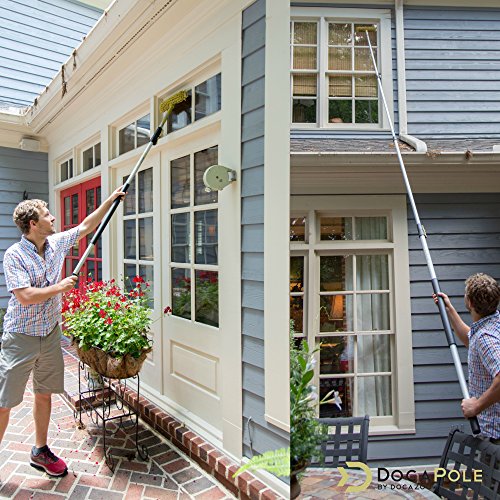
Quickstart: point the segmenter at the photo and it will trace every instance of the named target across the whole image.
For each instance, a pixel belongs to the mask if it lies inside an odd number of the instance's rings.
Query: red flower
[[[143,278],[137,275],[137,276],[134,277],[132,281],[135,283],[143,283],[145,282]]]
[[[115,310],[118,310],[120,308],[120,304],[117,302],[114,307]]]
[[[110,317],[106,318],[105,323],[105,324],[110,325],[114,322],[113,321]]]
[[[99,312],[100,317],[103,318],[106,316],[106,312],[105,311],[101,309]]]
[[[171,314],[172,312],[172,310],[170,306],[166,306],[168,307],[165,307],[164,312],[164,314]]]

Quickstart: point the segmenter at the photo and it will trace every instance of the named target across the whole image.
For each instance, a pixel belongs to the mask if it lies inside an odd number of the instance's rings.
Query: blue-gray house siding
[[[408,117],[408,133],[421,138],[500,138],[500,9],[424,7],[405,7],[404,19]]]
[[[469,423],[463,418],[460,407],[462,397],[455,369],[438,313],[431,298],[432,292],[428,273],[410,208],[408,209],[413,347],[413,365],[416,423],[416,434],[390,437],[371,437],[369,443],[369,458],[371,464],[400,466],[437,463],[443,450],[446,435],[452,427],[459,427],[470,433]],[[456,308],[470,325],[470,318],[465,309],[463,298],[465,279],[472,274],[482,271],[500,280],[500,199],[498,194],[421,194],[415,196],[421,218],[427,233],[430,250],[442,290],[449,295]],[[464,371],[467,377],[467,350],[457,341]]]
[[[102,14],[101,10],[69,0],[27,0],[22,2],[15,0],[0,0],[0,105],[10,105],[20,107],[29,106],[51,81],[61,66],[81,42]]]
[[[15,207],[25,196],[47,200],[48,194],[48,162],[46,153],[35,153],[22,151],[17,149],[0,147],[0,262],[3,262],[4,253],[9,246],[19,240],[21,234],[11,219]],[[5,286],[5,279],[2,265],[0,267],[0,308],[5,309],[9,298],[9,294]]]
[[[241,201],[242,265],[242,332],[243,382],[243,455],[250,457],[257,453],[289,446],[289,434],[266,422],[264,393],[265,389],[264,354],[264,156],[265,52],[265,0],[258,0],[243,11],[242,26],[242,128],[241,132],[242,164],[241,183],[242,197]]]

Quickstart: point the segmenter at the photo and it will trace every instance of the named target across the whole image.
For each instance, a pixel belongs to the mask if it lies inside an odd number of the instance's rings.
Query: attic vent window
[[[120,155],[137,148],[149,142],[150,136],[150,115],[148,114],[119,130],[119,138],[118,136],[119,143],[118,154]]]
[[[65,181],[73,177],[74,174],[73,169],[73,160],[72,158],[67,160],[60,164],[60,172],[61,182]]]

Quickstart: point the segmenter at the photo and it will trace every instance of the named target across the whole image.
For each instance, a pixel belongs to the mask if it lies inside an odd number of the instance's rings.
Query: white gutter
[[[407,111],[406,88],[405,56],[404,37],[404,23],[403,0],[395,0],[396,41],[397,63],[398,89],[398,105],[399,127],[399,135],[400,139],[414,148],[417,153],[427,153],[427,145],[421,140],[408,134]]]

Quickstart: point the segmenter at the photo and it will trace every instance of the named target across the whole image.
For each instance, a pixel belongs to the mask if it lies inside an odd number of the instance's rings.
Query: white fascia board
[[[98,21],[81,43],[75,50],[76,56],[71,55],[63,65],[64,69],[64,79],[68,83],[67,94],[62,98],[62,68],[36,100],[36,104],[29,107],[26,114],[26,122],[35,133],[41,130],[61,108],[65,106],[72,97],[78,93],[78,85],[87,74],[89,69],[102,63],[106,54],[119,39],[130,33],[134,24],[140,21],[145,15],[150,14],[151,7],[144,9],[144,3],[131,0],[116,0]],[[76,69],[72,66],[76,57]]]
[[[470,0],[404,0],[404,6],[432,6],[455,7],[471,7],[471,3]],[[386,6],[392,2],[389,0],[356,0],[355,4],[358,5],[381,6]],[[473,5],[478,8],[485,7],[499,7],[498,0],[476,0]],[[307,6],[308,3],[316,6],[320,3],[318,0],[291,0],[292,6],[298,5],[303,6]],[[336,4],[340,4],[344,6],[348,3],[346,0],[328,0],[328,2],[324,2],[326,8]]]

